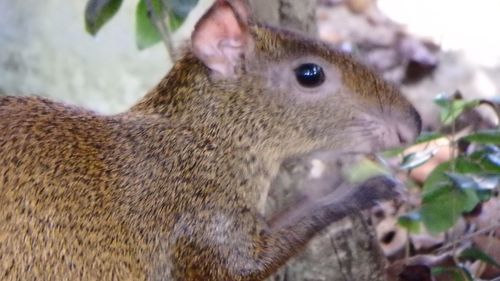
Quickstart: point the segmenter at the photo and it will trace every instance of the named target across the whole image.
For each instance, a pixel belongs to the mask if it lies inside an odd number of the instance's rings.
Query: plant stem
[[[162,39],[167,50],[168,54],[170,60],[173,61],[173,50],[172,39],[170,31],[166,23],[169,19],[168,10],[165,14],[163,4],[164,3],[160,2],[160,14],[158,14],[153,5],[152,0],[144,0],[147,8],[148,14],[152,23],[153,23],[159,32]]]

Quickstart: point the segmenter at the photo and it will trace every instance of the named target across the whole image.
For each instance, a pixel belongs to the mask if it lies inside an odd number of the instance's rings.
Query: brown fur
[[[260,207],[264,201],[271,181],[284,157],[320,149],[356,150],[356,138],[371,139],[364,125],[352,122],[360,112],[391,111],[393,117],[418,131],[420,125],[417,113],[392,85],[387,84],[362,65],[322,44],[283,31],[264,27],[250,26],[255,43],[253,55],[248,57],[235,80],[213,79],[208,69],[190,51],[178,62],[158,86],[127,112],[112,116],[105,116],[39,98],[0,97],[0,280],[203,280],[262,281],[301,249],[317,232],[360,205],[392,195],[391,189],[370,189],[358,203],[356,197],[318,204],[308,212],[277,228],[260,215]],[[266,83],[265,62],[279,62],[307,54],[319,56],[340,70],[344,86],[339,93],[321,101],[302,103],[288,97],[277,89],[270,89]]]

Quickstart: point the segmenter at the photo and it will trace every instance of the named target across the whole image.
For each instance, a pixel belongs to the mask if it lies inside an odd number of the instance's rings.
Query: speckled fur
[[[252,281],[263,280],[301,249],[313,235],[350,210],[339,202],[320,206],[289,225],[276,229],[258,214],[271,180],[284,157],[317,149],[346,147],[358,137],[353,128],[364,129],[351,123],[360,109],[380,108],[402,112],[411,126],[419,127],[416,111],[395,89],[363,66],[321,44],[284,31],[252,25],[251,30],[255,43],[254,51],[245,61],[234,80],[214,79],[207,68],[190,51],[185,54],[158,86],[127,112],[112,116],[105,116],[40,98],[0,97],[0,280],[101,280]],[[305,54],[320,56],[341,70],[344,86],[343,91],[329,99],[314,103],[301,104],[287,98],[285,94],[267,87],[259,65],[288,59]]]

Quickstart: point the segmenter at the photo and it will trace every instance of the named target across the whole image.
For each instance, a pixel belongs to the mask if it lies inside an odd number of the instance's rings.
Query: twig
[[[171,41],[172,37],[169,29],[165,22],[165,19],[168,23],[169,17],[168,13],[169,12],[165,13],[163,8],[163,4],[160,4],[161,8],[160,15],[158,15],[153,5],[152,0],[144,0],[148,11],[148,16],[153,23],[156,27],[159,32],[162,39],[167,50],[170,60],[173,61],[173,46]]]
[[[478,230],[474,232],[467,235],[465,235],[459,239],[455,241],[452,241],[452,244],[445,245],[440,248],[436,250],[437,253],[441,252],[441,253],[449,249],[450,247],[454,249],[455,245],[466,240],[468,240],[478,235],[494,230],[499,227],[500,227],[500,222],[497,222],[497,223],[487,227]]]
[[[481,105],[485,104],[486,105],[490,106],[495,112],[497,116],[497,117],[500,121],[500,106],[499,104],[489,100],[483,99],[481,99],[479,103]]]

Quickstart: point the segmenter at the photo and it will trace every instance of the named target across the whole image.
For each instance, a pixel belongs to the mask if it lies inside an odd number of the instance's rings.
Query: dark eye
[[[316,87],[322,84],[325,80],[325,76],[322,67],[316,64],[312,63],[306,63],[299,66],[294,70],[297,81],[304,87]]]

